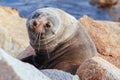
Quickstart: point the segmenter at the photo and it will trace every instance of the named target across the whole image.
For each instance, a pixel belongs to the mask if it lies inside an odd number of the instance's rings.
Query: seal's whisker
[[[44,43],[46,50],[47,55],[48,53],[48,60],[50,58],[47,46],[47,42],[45,38],[45,45]],[[45,37],[47,37],[46,34]],[[43,28],[42,29],[43,31]],[[42,31],[41,30],[41,32],[42,32]]]
[[[28,29],[30,34],[33,36],[35,36],[34,31],[33,33],[32,29],[30,29],[30,26]]]
[[[50,30],[52,34],[55,34],[55,30],[54,32],[51,28]]]
[[[37,36],[34,42],[35,43],[37,43],[37,40],[39,36],[39,34],[35,35]]]
[[[45,40],[46,52],[48,55],[48,60],[50,58],[47,45],[47,41]],[[46,36],[46,35],[45,34],[45,36]]]
[[[39,52],[40,48],[40,42],[41,32],[39,32],[38,43],[38,47],[39,45],[38,50]]]
[[[31,34],[31,35],[35,37],[35,35],[32,31]]]

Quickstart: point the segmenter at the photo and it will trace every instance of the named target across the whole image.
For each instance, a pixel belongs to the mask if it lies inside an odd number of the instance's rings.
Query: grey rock
[[[33,66],[27,63],[24,63],[16,59],[9,55],[1,49],[0,50],[0,80],[52,80],[50,79],[41,72],[38,70]]]
[[[41,72],[42,72],[48,77],[53,80],[80,80],[78,76],[77,75],[73,75],[69,73],[59,70],[53,69],[44,69],[46,70],[41,70]]]

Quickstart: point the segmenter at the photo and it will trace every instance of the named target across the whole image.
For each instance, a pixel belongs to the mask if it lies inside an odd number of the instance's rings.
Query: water
[[[15,8],[20,12],[20,16],[24,17],[28,17],[30,14],[30,13],[39,8],[48,7],[54,7],[59,8],[67,12],[72,15],[78,19],[84,15],[88,15],[88,16],[98,20],[111,20],[109,14],[108,16],[107,12],[101,9],[99,9],[94,6],[90,5],[88,0],[0,0],[0,5],[7,6],[9,6]]]

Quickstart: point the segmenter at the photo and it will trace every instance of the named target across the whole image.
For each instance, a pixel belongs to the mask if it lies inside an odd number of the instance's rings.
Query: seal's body
[[[31,45],[34,49],[36,53],[36,55],[35,57],[31,57],[34,64],[36,66],[40,69],[47,68],[47,69],[51,68],[58,69],[73,73],[74,74],[78,66],[84,61],[98,54],[95,46],[93,42],[89,36],[87,32],[82,26],[74,17],[59,9],[55,8],[42,8],[44,9],[39,9],[32,13],[32,14],[28,19],[27,23],[27,27]]]

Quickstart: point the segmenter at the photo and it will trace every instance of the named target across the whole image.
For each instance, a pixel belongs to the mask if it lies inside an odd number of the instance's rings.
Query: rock
[[[120,80],[120,69],[119,69],[105,60],[100,57],[94,57],[92,58],[88,60],[87,60],[82,64],[81,65],[77,71],[77,73],[81,78],[83,80]]]
[[[105,55],[113,56],[115,57],[120,56],[120,23],[116,22],[106,21],[96,21],[86,16],[84,16],[84,17],[80,19],[80,23],[83,25],[90,35],[94,42],[96,46],[99,53]]]
[[[116,5],[112,7],[107,9],[107,11],[110,15],[113,21],[119,21],[120,22],[120,0],[119,1],[119,3]]]
[[[80,80],[78,76],[77,75],[73,76],[72,74],[62,71],[54,69],[44,69],[46,70],[41,70],[44,74],[52,80]]]
[[[28,45],[29,44],[27,31],[26,26],[26,19],[20,17],[18,11],[17,11],[14,9],[7,7],[0,6],[0,48],[1,48],[10,53],[13,55],[17,54],[24,50]]]
[[[38,70],[33,66],[27,63],[24,63],[12,57],[7,54],[1,49],[0,50],[0,80],[52,80],[50,79],[43,74],[43,73]]]
[[[91,4],[96,5],[101,8],[107,8],[117,4],[119,0],[89,0]]]
[[[115,57],[111,56],[107,56],[101,55],[99,56],[106,60],[112,64],[113,64],[120,69],[120,56]]]
[[[45,70],[41,70],[41,71],[37,69],[33,66],[27,63],[24,63],[12,57],[6,53],[1,49],[0,50],[0,80],[79,80],[79,77],[76,75],[74,76],[66,72],[65,72],[58,70],[51,70],[53,69],[49,70],[50,69]]]

